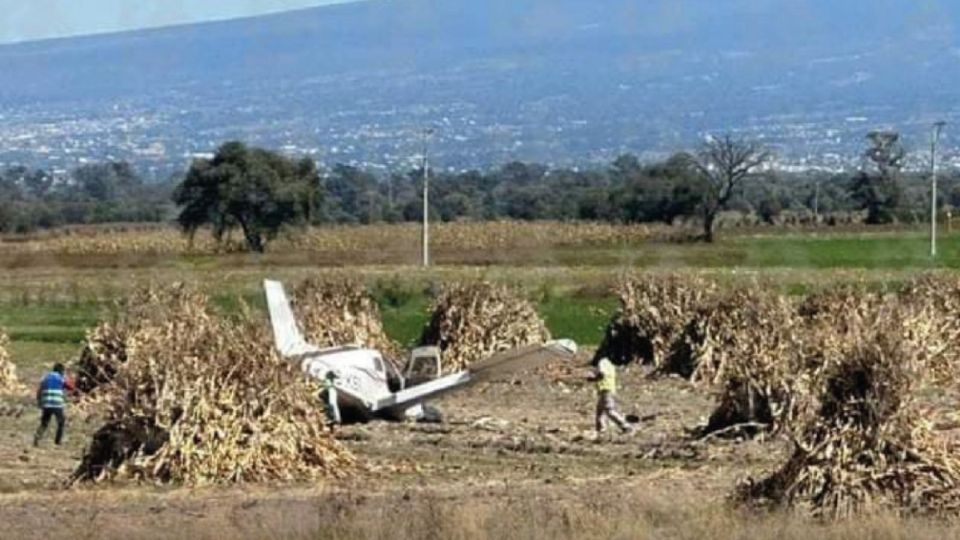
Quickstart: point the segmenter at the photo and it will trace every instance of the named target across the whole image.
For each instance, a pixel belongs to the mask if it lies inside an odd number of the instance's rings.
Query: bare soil
[[[637,366],[621,373],[620,409],[641,419],[632,437],[612,431],[598,437],[592,432],[594,393],[585,378],[587,354],[572,364],[557,362],[509,380],[485,384],[437,401],[446,416],[443,424],[375,423],[343,427],[338,437],[364,460],[364,470],[350,479],[318,485],[234,486],[198,489],[116,484],[66,489],[63,483],[78,462],[84,444],[98,424],[95,411],[72,411],[69,440],[63,448],[55,448],[49,440],[38,450],[29,443],[38,417],[27,396],[6,401],[8,410],[23,406],[25,412],[0,417],[0,538],[425,538],[680,538],[721,537],[804,538],[817,526],[819,536],[835,538],[913,538],[953,536],[957,531],[950,523],[914,523],[888,518],[851,525],[815,525],[791,516],[747,515],[727,504],[726,498],[739,480],[778,466],[789,446],[779,439],[697,441],[689,431],[705,421],[712,408],[712,398],[679,379],[651,379]]]

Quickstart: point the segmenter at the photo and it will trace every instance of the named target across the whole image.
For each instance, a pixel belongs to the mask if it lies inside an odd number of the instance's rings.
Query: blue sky
[[[0,43],[97,33],[246,16],[335,3],[342,3],[350,0],[0,0]]]

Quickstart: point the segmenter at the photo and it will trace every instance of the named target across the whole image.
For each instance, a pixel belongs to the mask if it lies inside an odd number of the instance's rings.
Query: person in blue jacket
[[[63,363],[56,363],[51,370],[43,378],[37,390],[36,398],[38,407],[41,411],[41,418],[40,425],[34,437],[34,446],[39,446],[52,417],[56,420],[57,426],[55,438],[55,444],[59,446],[63,440],[65,425],[66,392],[73,389],[73,385],[65,376],[65,369]]]

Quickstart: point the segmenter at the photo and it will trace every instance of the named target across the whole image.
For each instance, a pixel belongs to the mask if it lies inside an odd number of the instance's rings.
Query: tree
[[[696,156],[690,156],[689,161],[705,182],[703,196],[701,202],[701,212],[703,217],[704,241],[713,242],[715,233],[715,221],[719,212],[726,208],[738,189],[749,176],[771,158],[771,154],[764,150],[758,143],[732,138],[729,134],[719,138],[710,138]]]
[[[850,185],[851,196],[867,213],[866,223],[871,224],[891,223],[895,218],[895,212],[902,202],[903,192],[900,182],[900,175],[906,155],[906,151],[901,144],[899,134],[891,131],[875,131],[868,134],[870,146],[863,155],[867,166],[854,177]]]
[[[175,188],[173,201],[182,208],[177,221],[184,232],[192,235],[202,226],[211,225],[216,239],[220,242],[226,233],[238,226],[242,229],[248,248],[255,252],[263,252],[267,241],[273,238],[286,226],[306,224],[319,203],[319,177],[315,163],[311,159],[294,160],[267,150],[247,147],[239,142],[227,142],[220,147],[212,160],[201,159],[195,160],[183,181]]]
[[[133,194],[142,185],[142,181],[128,162],[106,162],[84,165],[74,170],[72,174],[76,187],[84,195],[95,201],[114,201]]]

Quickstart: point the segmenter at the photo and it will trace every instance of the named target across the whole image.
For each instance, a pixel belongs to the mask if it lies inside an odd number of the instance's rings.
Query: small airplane
[[[321,348],[306,342],[297,324],[288,298],[280,282],[265,279],[264,286],[276,348],[283,357],[299,363],[301,370],[312,378],[322,381],[330,370],[337,375],[334,384],[337,389],[338,402],[344,422],[364,422],[374,419],[440,421],[440,412],[424,402],[483,380],[489,380],[526,367],[534,366],[550,358],[573,359],[578,347],[572,340],[558,340],[501,352],[460,372],[441,376],[440,354],[438,347],[421,347],[414,350],[402,374],[376,350],[353,345]]]

